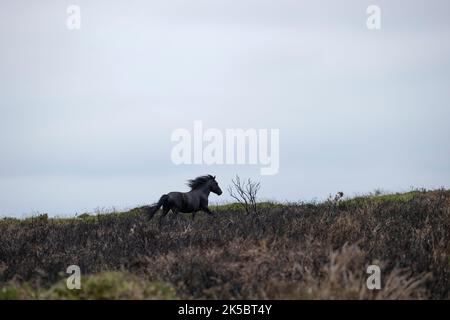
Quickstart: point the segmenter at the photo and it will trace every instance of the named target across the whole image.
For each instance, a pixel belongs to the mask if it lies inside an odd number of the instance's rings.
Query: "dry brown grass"
[[[440,190],[431,192],[416,192],[412,197],[362,198],[349,201],[275,206],[264,209],[257,215],[247,215],[235,210],[222,211],[216,218],[201,216],[194,222],[187,218],[169,219],[160,229],[154,221],[148,222],[145,217],[136,212],[106,215],[81,219],[57,220],[42,217],[28,221],[4,220],[0,222],[0,286],[27,282],[36,287],[48,287],[65,276],[64,272],[67,266],[73,264],[79,265],[84,274],[96,274],[101,272],[126,270],[146,281],[161,281],[174,287],[180,298],[202,298],[247,299],[251,298],[290,299],[449,299],[450,235],[450,191]],[[377,264],[382,268],[382,290],[372,292],[366,288],[366,267],[371,264]]]

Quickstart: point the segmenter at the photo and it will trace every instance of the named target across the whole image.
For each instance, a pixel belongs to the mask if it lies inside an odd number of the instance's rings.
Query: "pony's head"
[[[215,178],[215,176],[209,175],[204,175],[206,176],[201,176],[194,179],[189,180],[188,182],[188,186],[191,187],[191,190],[197,189],[204,186],[207,186],[210,191],[218,195],[222,195],[222,191],[217,182]]]

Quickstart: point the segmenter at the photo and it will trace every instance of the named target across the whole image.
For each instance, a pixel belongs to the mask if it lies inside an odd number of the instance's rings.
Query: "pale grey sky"
[[[220,0],[96,1],[79,0],[63,1],[31,1],[16,0],[0,2],[0,216],[22,216],[44,211],[52,215],[68,215],[105,207],[127,208],[154,202],[163,192],[186,189],[184,180],[206,173],[216,174],[224,190],[236,173],[262,181],[261,197],[280,201],[320,199],[341,190],[348,195],[369,192],[381,188],[391,191],[405,191],[412,187],[449,187],[450,175],[450,89],[450,1],[374,1],[352,0],[335,1],[253,0],[231,1]],[[178,128],[192,129],[194,120],[201,120],[206,128],[280,128],[280,172],[273,176],[259,176],[259,166],[174,166],[170,157],[172,131]],[[366,8],[372,3],[382,9],[382,30],[371,31],[366,28]],[[66,27],[66,9],[71,3],[81,7],[81,31],[69,31]],[[225,192],[223,197],[211,196],[211,201],[228,200]]]

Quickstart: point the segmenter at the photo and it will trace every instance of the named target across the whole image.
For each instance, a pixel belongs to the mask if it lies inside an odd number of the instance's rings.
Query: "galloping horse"
[[[161,206],[163,207],[162,214],[159,221],[163,219],[170,210],[177,215],[179,212],[186,213],[192,213],[192,217],[194,220],[196,211],[203,211],[211,215],[213,214],[208,207],[208,197],[211,191],[219,196],[223,193],[213,175],[204,175],[188,181],[188,185],[191,189],[190,191],[185,193],[181,192],[172,192],[162,195],[157,203],[147,208],[149,216],[151,220]]]

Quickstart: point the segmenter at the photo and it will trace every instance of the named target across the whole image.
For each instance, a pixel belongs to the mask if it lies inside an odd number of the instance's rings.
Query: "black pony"
[[[188,185],[191,189],[190,191],[185,193],[181,192],[171,192],[162,196],[156,204],[147,208],[150,220],[151,220],[161,206],[163,208],[160,220],[167,214],[169,210],[176,214],[180,212],[185,213],[192,213],[192,218],[195,219],[195,213],[200,210],[212,215],[212,213],[208,207],[208,197],[211,191],[219,196],[223,193],[213,175],[204,175],[188,181]]]

